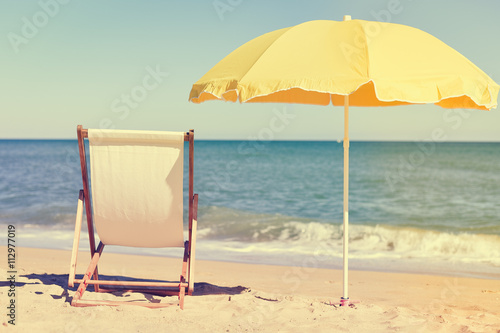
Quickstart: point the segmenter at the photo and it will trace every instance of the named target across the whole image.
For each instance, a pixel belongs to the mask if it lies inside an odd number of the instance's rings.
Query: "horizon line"
[[[376,139],[349,139],[349,142],[368,142],[391,143],[403,143],[424,142],[447,143],[500,143],[500,139],[496,140],[451,140],[447,141],[421,140],[417,139],[409,140],[404,140],[396,139],[392,140]],[[196,138],[196,141],[228,142],[229,141],[243,141],[251,142],[255,141],[266,142],[334,142],[341,143],[345,140],[323,139],[290,139],[268,140],[234,139],[212,139]],[[77,138],[0,138],[0,141],[77,141]]]

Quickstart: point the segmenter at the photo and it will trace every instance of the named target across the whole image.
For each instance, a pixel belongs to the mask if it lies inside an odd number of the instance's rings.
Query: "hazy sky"
[[[253,38],[270,31],[318,19],[341,20],[346,13],[354,19],[388,21],[416,27],[437,37],[467,57],[496,81],[500,83],[500,0],[473,1],[377,0],[354,1],[216,0],[171,1],[149,0],[140,1],[52,0],[28,1],[0,0],[0,138],[76,138],[76,125],[93,128],[112,126],[123,129],[139,129],[183,131],[194,127],[198,139],[279,139],[336,140],[343,137],[343,108],[301,105],[224,103],[215,101],[197,105],[187,102],[192,84],[231,51]],[[500,141],[500,110],[447,113],[445,109],[433,105],[381,108],[351,108],[350,135],[352,140],[430,140],[435,129],[443,132],[447,141]],[[271,126],[278,121],[285,126]]]

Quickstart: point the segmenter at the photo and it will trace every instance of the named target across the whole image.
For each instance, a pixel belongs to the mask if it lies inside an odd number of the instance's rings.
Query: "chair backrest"
[[[183,226],[183,165],[185,132],[175,132],[107,130],[88,129],[90,170],[90,185],[92,197],[93,217],[99,238],[106,245],[117,245],[137,247],[184,247]]]

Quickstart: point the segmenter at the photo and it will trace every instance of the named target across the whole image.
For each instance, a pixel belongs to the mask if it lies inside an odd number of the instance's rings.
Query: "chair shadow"
[[[71,291],[76,291],[78,284],[71,288],[68,287],[68,274],[37,274],[33,273],[19,276],[25,277],[31,280],[40,280],[31,283],[23,282],[22,283],[16,282],[16,286],[23,286],[27,284],[33,284],[54,285],[65,289],[61,295],[49,295],[54,299],[60,299],[65,298],[66,302],[71,303],[72,297],[70,294]],[[225,295],[235,295],[243,293],[249,289],[247,287],[241,286],[230,287],[214,285],[206,282],[199,282],[194,284],[194,291],[192,296]],[[157,282],[176,282],[174,281],[167,281],[148,279],[140,279],[118,276],[104,275],[100,275],[99,278],[108,280],[125,281],[129,282],[134,281]],[[158,302],[160,301],[155,299],[150,295],[154,295],[154,292],[150,293],[140,291],[149,302]],[[125,291],[115,291],[112,293],[118,296],[125,294]],[[10,282],[0,282],[0,286],[10,286]],[[77,275],[77,278],[81,278],[83,275]],[[43,294],[43,292],[36,292],[36,294]]]

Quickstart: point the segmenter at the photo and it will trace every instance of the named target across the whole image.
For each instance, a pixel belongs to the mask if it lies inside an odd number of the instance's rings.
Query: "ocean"
[[[349,207],[350,231],[350,269],[449,275],[500,279],[500,143],[372,142],[351,142]],[[342,268],[343,146],[338,142],[289,141],[210,141],[196,140],[195,145],[195,170],[194,187],[199,199],[197,258],[235,262],[283,265],[313,268]],[[0,245],[6,245],[7,225],[15,225],[17,246],[65,249],[71,250],[78,193],[82,186],[77,140],[0,140],[0,227],[6,237],[0,237]],[[173,251],[158,249],[131,249],[109,246],[106,251],[155,255],[173,255]],[[84,222],[80,247],[86,250],[86,226]]]

